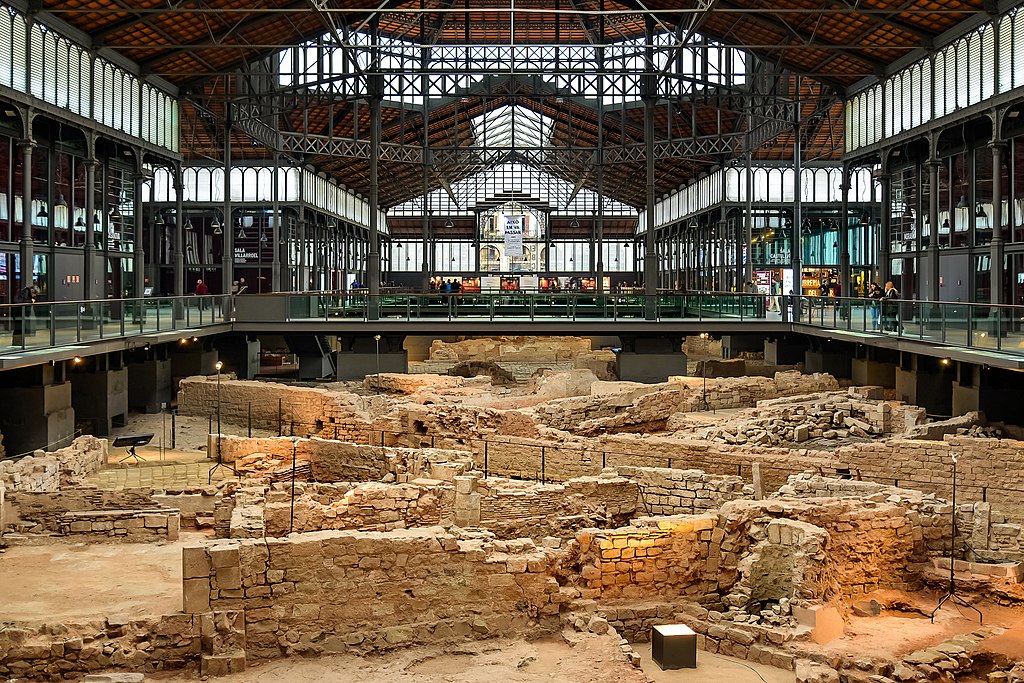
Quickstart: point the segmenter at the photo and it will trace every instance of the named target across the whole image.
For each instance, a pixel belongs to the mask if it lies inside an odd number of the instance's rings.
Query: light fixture
[[[941,227],[946,230],[950,230],[950,223],[948,217],[943,220]]]
[[[179,339],[179,344],[183,345],[187,344],[188,340],[184,337]]]
[[[624,242],[623,245],[623,247],[627,249],[631,248],[632,245],[628,242]]]
[[[40,207],[36,215],[36,218],[45,219],[49,217],[48,212],[46,208],[45,202],[43,202]]]
[[[55,202],[55,206],[62,206],[66,207],[67,203],[64,197],[62,192],[60,192],[57,201]]]
[[[93,224],[97,226],[101,224],[100,218],[99,216],[99,212],[95,212],[94,217]]]
[[[83,362],[83,358],[80,356],[75,355],[72,360],[74,364],[80,364]]]
[[[575,228],[579,228],[580,224],[577,217],[573,216],[572,220],[570,223],[570,227]]]
[[[966,198],[966,196],[962,194],[959,199],[958,204],[957,202],[956,208],[961,209],[970,208],[970,205]]]
[[[80,214],[76,219],[74,226],[79,228],[83,228],[85,227],[85,223],[83,218]]]
[[[940,360],[940,364],[944,366],[950,366],[952,362],[951,358],[947,357],[945,357]]]
[[[977,218],[987,218],[987,214],[982,203],[979,202],[977,206],[975,217]]]
[[[219,360],[215,363],[215,369],[219,372],[223,367],[223,362]]]
[[[192,225],[191,220],[187,218],[183,226],[184,230],[189,231],[190,231],[194,230],[194,226]]]
[[[574,259],[571,255],[568,262],[570,263],[574,263]]]
[[[868,214],[864,214],[861,219],[860,223],[863,227],[864,226],[870,225],[871,221],[870,220],[870,215]]]
[[[192,338],[191,336],[191,341],[194,342],[198,342],[198,338],[197,336],[193,336]]]
[[[246,239],[246,235],[243,228],[240,225],[238,232],[236,236],[237,239]]]
[[[446,221],[444,225],[445,228],[453,228],[454,224],[450,216],[446,219]]]
[[[161,212],[157,212],[155,216],[154,223],[155,226],[161,226],[166,225]]]
[[[267,235],[261,229],[259,240],[260,243],[263,244],[267,243],[268,241]]]
[[[213,235],[223,235],[223,230],[220,223],[217,219],[214,219],[213,223],[211,224],[213,228]]]
[[[122,216],[119,210],[116,205],[111,208],[109,215],[110,220],[121,220]]]
[[[913,211],[908,203],[904,203],[903,217],[909,219],[913,219],[914,215]]]

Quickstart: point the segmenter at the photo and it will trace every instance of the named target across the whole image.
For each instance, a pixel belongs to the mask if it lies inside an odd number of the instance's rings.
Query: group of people
[[[454,279],[450,279],[435,283],[432,279],[430,283],[431,292],[447,294],[458,294],[462,292],[462,283]]]
[[[239,279],[232,282],[230,294],[237,295],[248,293],[248,285],[245,277],[240,277]],[[210,293],[208,287],[202,279],[197,279],[193,294],[196,296],[208,296]]]
[[[868,284],[865,296],[871,300],[870,310],[873,330],[892,331],[898,331],[900,327],[897,301],[900,297],[900,293],[892,281],[886,281],[884,289],[874,282]]]

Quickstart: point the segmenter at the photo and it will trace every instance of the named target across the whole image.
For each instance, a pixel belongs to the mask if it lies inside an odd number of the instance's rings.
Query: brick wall
[[[536,548],[531,541],[500,542],[479,535],[458,537],[432,528],[385,533],[342,531],[317,532],[284,539],[222,541],[210,546],[183,549],[184,607],[188,614],[231,609],[244,612],[247,656],[260,659],[288,655],[316,655],[353,649],[364,652],[465,636],[537,635],[557,629],[559,606],[565,599],[550,571],[554,551]]]

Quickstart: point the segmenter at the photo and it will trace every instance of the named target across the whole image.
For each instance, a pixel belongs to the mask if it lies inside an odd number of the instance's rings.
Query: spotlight
[[[951,358],[947,357],[945,357],[940,360],[940,364],[944,366],[950,366],[952,362]]]
[[[184,337],[179,339],[179,344],[183,345],[187,344],[188,340]]]
[[[215,363],[215,369],[219,372],[223,367],[223,362],[219,360]]]
[[[194,336],[192,338],[191,336],[191,341],[194,342],[198,342],[198,337]]]
[[[75,355],[72,360],[75,365],[80,364],[83,362],[83,358],[80,356]]]

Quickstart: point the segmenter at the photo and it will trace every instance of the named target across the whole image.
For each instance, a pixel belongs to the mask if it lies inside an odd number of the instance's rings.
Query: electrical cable
[[[761,673],[748,664],[740,660],[704,651],[705,655],[742,666],[748,669],[758,676],[763,683],[769,683]]]

